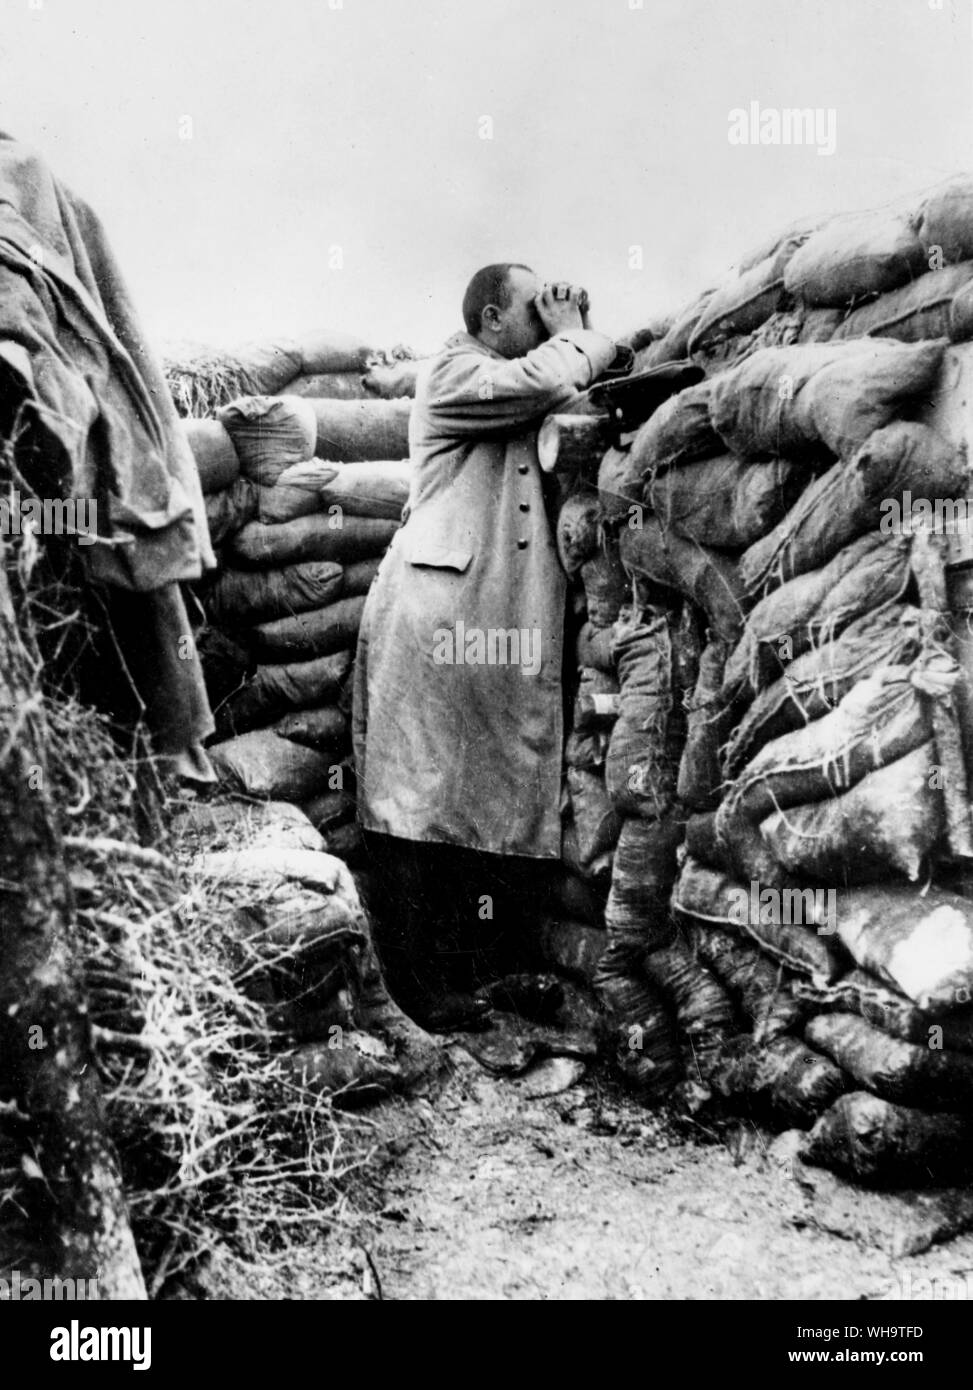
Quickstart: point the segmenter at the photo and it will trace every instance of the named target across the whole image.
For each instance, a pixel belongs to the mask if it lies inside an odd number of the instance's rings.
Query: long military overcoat
[[[414,471],[404,525],[394,538],[367,599],[356,661],[353,723],[361,823],[367,828],[413,840],[458,844],[500,854],[548,858],[560,855],[559,804],[562,744],[562,649],[566,583],[545,506],[535,440],[542,417],[588,385],[613,359],[616,344],[598,332],[580,329],[563,332],[519,359],[505,359],[465,332],[455,335],[420,378],[410,426],[410,450]]]

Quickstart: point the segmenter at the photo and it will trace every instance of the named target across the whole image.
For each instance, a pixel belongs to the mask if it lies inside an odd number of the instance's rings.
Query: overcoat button
[[[523,550],[527,549],[528,544],[528,540],[521,538],[517,542],[518,549]]]

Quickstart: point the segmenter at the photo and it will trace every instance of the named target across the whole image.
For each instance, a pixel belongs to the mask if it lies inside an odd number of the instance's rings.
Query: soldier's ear
[[[493,304],[488,304],[483,309],[481,313],[481,328],[487,328],[497,331],[502,325],[502,313],[499,307]]]

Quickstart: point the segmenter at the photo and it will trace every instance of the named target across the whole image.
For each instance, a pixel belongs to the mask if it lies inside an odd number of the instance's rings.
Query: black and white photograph
[[[150,1372],[175,1385],[190,1366],[186,1319],[205,1340],[217,1314],[174,1312],[171,1304],[258,1303],[252,1319],[228,1309],[215,1356],[267,1338],[284,1302],[651,1302],[649,1335],[694,1340],[724,1375],[729,1344],[781,1375],[802,1363],[942,1365],[973,1287],[973,81],[972,0],[0,0],[0,1301],[35,1305],[3,1318],[34,1364]],[[287,1322],[329,1341],[333,1324],[303,1309]]]

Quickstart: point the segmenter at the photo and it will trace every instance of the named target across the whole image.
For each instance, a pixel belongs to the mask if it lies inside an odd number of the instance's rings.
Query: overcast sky
[[[217,346],[330,326],[430,351],[457,327],[464,283],[479,265],[498,259],[526,260],[547,278],[573,278],[589,287],[596,324],[617,335],[694,296],[754,243],[802,215],[879,204],[973,165],[973,0],[689,0],[385,0],[0,0],[0,128],[37,146],[58,174],[99,209],[150,332],[158,340],[193,339]],[[753,102],[763,107],[834,110],[835,153],[819,154],[814,146],[733,145],[728,139],[729,113]]]

